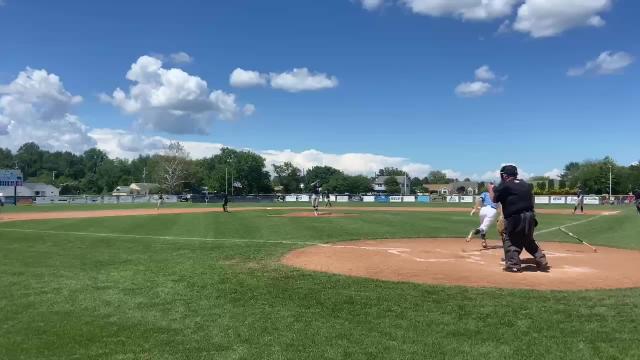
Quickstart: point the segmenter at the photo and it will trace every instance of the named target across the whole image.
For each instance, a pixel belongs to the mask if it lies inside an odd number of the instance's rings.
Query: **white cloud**
[[[270,73],[270,84],[272,88],[284,90],[290,92],[310,91],[334,88],[338,86],[338,79],[333,76],[329,76],[324,73],[312,73],[306,68],[294,68],[292,71],[280,73]]]
[[[235,68],[231,74],[229,81],[231,86],[236,87],[244,88],[249,87],[260,86],[264,86],[267,84],[267,80],[268,76],[266,74],[262,74],[256,71],[246,70],[239,68]]]
[[[463,97],[478,97],[484,95],[492,89],[492,85],[486,82],[480,81],[475,81],[473,82],[464,82],[460,84],[455,88],[455,92],[458,96]]]
[[[159,136],[146,136],[142,134],[133,133],[119,129],[94,129],[89,134],[96,142],[98,148],[104,151],[111,157],[115,157],[129,159],[135,158],[139,155],[143,155],[160,153],[167,147],[171,140],[167,138]],[[188,141],[180,141],[192,158],[200,158],[209,157],[219,153],[223,145],[216,143]]]
[[[49,150],[66,150],[74,152],[81,152],[95,145],[94,140],[87,135],[88,127],[81,122],[78,117],[71,113],[72,107],[82,101],[82,97],[71,95],[65,88],[59,77],[44,70],[36,70],[28,68],[23,71],[8,85],[0,85],[0,142],[2,146],[15,150],[24,143],[32,141]]]
[[[447,178],[453,179],[457,179],[461,180],[465,178],[466,177],[463,177],[462,173],[451,169],[446,169],[441,171],[446,174]]]
[[[609,9],[612,4],[612,0],[527,0],[519,8],[517,12],[517,16],[513,26],[515,30],[529,34],[533,37],[537,38],[554,36],[572,28],[586,26],[599,27],[604,26],[605,22],[599,14]]]
[[[381,155],[366,153],[353,153],[337,154],[325,153],[313,149],[300,152],[294,152],[290,150],[270,150],[259,152],[266,159],[269,166],[272,164],[280,164],[286,161],[292,162],[296,167],[308,169],[314,166],[320,166],[324,165],[333,167],[343,171],[348,174],[359,174],[371,176],[380,169],[386,167],[396,167],[409,172],[411,176],[424,177],[433,169],[428,164],[412,163],[408,159],[399,157],[392,157]]]
[[[295,68],[291,71],[280,73],[274,73],[266,74],[251,70],[245,70],[237,67],[231,74],[229,81],[231,86],[243,88],[259,86],[265,86],[268,81],[272,88],[290,92],[313,91],[333,88],[338,86],[338,79],[334,76],[329,76],[324,73],[312,73],[306,68]]]
[[[226,93],[220,90],[210,90],[205,80],[176,68],[167,69],[162,67],[162,61],[156,58],[148,56],[141,56],[131,67],[125,77],[134,83],[130,88],[128,94],[118,87],[111,95],[101,94],[100,99],[117,107],[127,114],[137,116],[137,124],[144,129],[160,131],[177,134],[207,134],[210,130],[215,117],[223,119],[233,119],[242,114],[242,110],[236,103],[235,95]]]
[[[596,74],[603,75],[618,73],[634,62],[634,57],[625,52],[618,52],[614,53],[610,51],[605,51],[599,55],[596,59],[587,62],[584,66],[574,67],[568,70],[567,75],[570,76],[580,76],[586,74],[584,73],[592,72]]]
[[[169,58],[173,64],[185,64],[192,63],[193,61],[193,57],[188,54],[184,52],[176,52],[178,53],[173,53],[169,55]]]
[[[372,11],[377,9],[383,6],[385,2],[385,0],[359,0],[363,8],[367,10]]]
[[[559,179],[563,172],[559,169],[555,168],[551,170],[545,173],[544,172],[544,176],[548,177],[555,180]]]
[[[520,0],[401,0],[401,2],[415,13],[419,14],[439,17],[442,16],[451,16],[468,20],[489,20],[504,17],[511,14],[514,7]]]
[[[245,116],[249,116],[255,113],[256,108],[255,107],[253,104],[246,104],[243,108],[243,113]]]
[[[489,66],[488,65],[484,65],[475,70],[475,76],[476,80],[485,81],[487,81],[494,80],[496,76],[495,75],[491,70]]]

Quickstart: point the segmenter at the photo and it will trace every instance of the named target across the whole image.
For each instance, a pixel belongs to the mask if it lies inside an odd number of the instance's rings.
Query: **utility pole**
[[[143,170],[143,183],[146,183],[146,167],[144,167]]]
[[[55,177],[56,171],[54,171],[56,170],[52,171],[52,182],[55,182]]]
[[[228,169],[229,168],[225,167],[225,194],[228,194]]]
[[[235,184],[234,183],[234,173],[232,169],[232,185],[231,194],[233,198]]]

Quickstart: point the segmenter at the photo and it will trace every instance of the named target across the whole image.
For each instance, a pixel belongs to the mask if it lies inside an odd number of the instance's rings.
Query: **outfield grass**
[[[266,216],[288,212],[285,208],[268,211],[146,216],[94,219],[74,219],[0,223],[0,359],[426,359],[501,359],[518,356],[549,359],[640,359],[640,289],[568,292],[543,292],[524,290],[479,289],[386,282],[302,271],[277,264],[277,260],[288,251],[312,243],[372,238],[426,237],[462,237],[477,224],[477,218],[461,213],[405,213],[348,211],[360,216],[345,218],[287,218]],[[571,231],[598,245],[640,249],[637,233],[640,219],[629,207],[619,216],[604,216],[570,227]],[[591,218],[586,216],[539,215],[541,231]],[[573,241],[558,231],[546,231],[538,237],[543,240]]]

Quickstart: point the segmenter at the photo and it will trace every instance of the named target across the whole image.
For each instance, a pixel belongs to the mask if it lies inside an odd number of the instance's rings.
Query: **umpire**
[[[489,192],[494,202],[501,204],[505,222],[505,231],[503,241],[505,256],[505,272],[521,272],[520,252],[524,249],[534,257],[537,268],[541,271],[548,271],[549,266],[545,255],[534,239],[534,230],[538,223],[535,215],[534,208],[533,185],[517,178],[518,174],[517,166],[507,165],[500,169],[501,183],[497,186],[489,185]]]

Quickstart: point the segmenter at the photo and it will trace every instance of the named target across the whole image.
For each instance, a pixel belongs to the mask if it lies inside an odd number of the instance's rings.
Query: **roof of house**
[[[451,187],[454,188],[464,187],[467,188],[471,187],[473,188],[478,187],[478,183],[473,181],[458,181],[450,184]]]
[[[439,191],[443,189],[448,189],[450,184],[424,184],[423,187],[433,191]]]
[[[115,188],[113,192],[124,193],[129,193],[130,189],[130,187],[128,186],[119,186]]]
[[[132,183],[129,187],[129,188],[141,190],[147,190],[155,188],[160,187],[160,185],[153,183]]]
[[[23,186],[33,191],[59,191],[59,189],[52,185],[47,184],[43,183],[33,183],[25,182]]]

